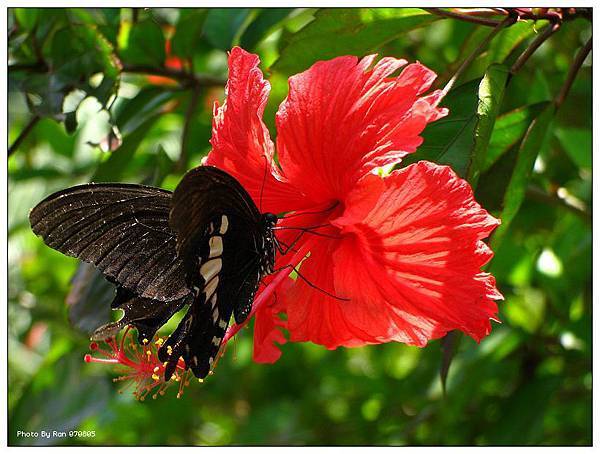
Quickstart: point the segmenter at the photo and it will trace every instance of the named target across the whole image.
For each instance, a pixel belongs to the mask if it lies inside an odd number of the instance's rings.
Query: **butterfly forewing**
[[[171,198],[171,192],[156,188],[139,185],[115,184],[88,184],[74,187],[55,193],[38,204],[30,213],[30,222],[34,233],[41,236],[46,244],[63,253],[93,264],[105,274],[108,279],[121,285],[141,297],[165,301],[172,301],[184,298],[191,293],[185,282],[182,262],[176,254],[176,238],[168,223]]]

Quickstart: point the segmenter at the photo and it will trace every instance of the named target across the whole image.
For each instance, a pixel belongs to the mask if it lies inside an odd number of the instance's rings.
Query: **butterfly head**
[[[265,227],[269,227],[270,228],[274,227],[277,223],[278,222],[278,218],[275,214],[271,213],[264,213],[262,216],[262,220]]]

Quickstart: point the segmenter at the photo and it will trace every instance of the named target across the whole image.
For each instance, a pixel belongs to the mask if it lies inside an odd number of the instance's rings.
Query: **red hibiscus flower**
[[[292,251],[277,258],[276,268],[299,264],[303,279],[289,279],[289,267],[269,276],[255,300],[254,360],[261,362],[275,362],[281,354],[277,346],[287,341],[281,329],[287,329],[290,341],[311,341],[331,349],[396,341],[419,346],[456,328],[479,340],[488,334],[498,309],[494,301],[502,298],[493,277],[480,269],[494,255],[482,240],[500,223],[475,202],[470,186],[448,167],[422,161],[381,177],[376,168],[398,162],[407,154],[416,151],[423,139],[419,135],[428,123],[446,115],[448,110],[437,107],[442,95],[439,90],[424,96],[437,75],[423,65],[393,58],[357,57],[344,56],[314,64],[310,69],[289,79],[289,94],[279,108],[276,119],[277,138],[275,147],[262,120],[270,88],[258,67],[259,57],[234,47],[229,56],[229,77],[226,102],[214,112],[212,148],[206,163],[226,170],[241,182],[263,212],[288,213],[278,224],[278,239],[287,244],[296,242]],[[227,340],[240,329],[235,325],[228,333]],[[277,148],[278,164],[273,159]]]

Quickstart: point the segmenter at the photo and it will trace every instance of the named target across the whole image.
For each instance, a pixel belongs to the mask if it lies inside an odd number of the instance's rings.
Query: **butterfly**
[[[95,265],[117,288],[111,307],[124,311],[121,320],[97,328],[92,339],[104,339],[113,336],[129,324],[137,328],[139,342],[149,341],[172,316],[187,305],[187,312],[175,330],[158,350],[159,359],[166,363],[164,380],[169,380],[181,358],[197,378],[204,378],[213,366],[232,315],[238,325],[248,317],[261,279],[273,271],[278,243],[273,231],[278,219],[274,213],[261,213],[248,193],[234,177],[216,167],[200,166],[188,172],[173,192],[145,185],[109,183],[79,185],[52,194],[31,210],[29,218],[32,230],[51,248]]]

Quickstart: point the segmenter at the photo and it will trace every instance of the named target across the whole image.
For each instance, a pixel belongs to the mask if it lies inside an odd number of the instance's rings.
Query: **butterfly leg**
[[[297,268],[293,265],[289,264],[273,271],[275,273],[284,270],[286,268],[296,272],[297,276],[303,280],[306,284],[315,289],[335,299],[343,301],[350,301],[350,299],[343,297],[339,297],[317,286],[311,282],[299,272]]]
[[[290,245],[288,245],[284,242],[280,240],[275,237],[275,245],[278,251],[281,255],[286,255],[290,250],[294,252],[298,252],[298,250],[294,248],[305,232],[303,231],[296,237]],[[281,247],[282,244],[285,248]]]

